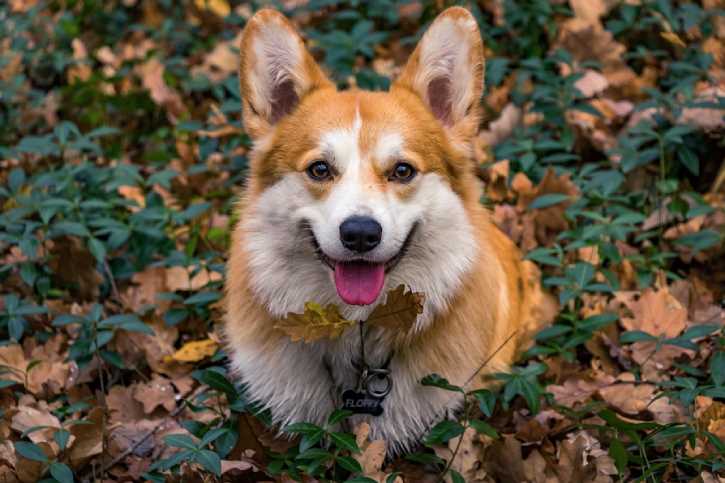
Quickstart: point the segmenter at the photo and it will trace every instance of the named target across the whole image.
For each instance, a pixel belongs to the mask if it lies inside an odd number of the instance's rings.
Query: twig
[[[103,263],[104,269],[109,280],[111,287],[112,292],[115,299],[120,302],[121,300],[120,294],[117,287],[116,283],[109,265],[106,259],[104,257]]]
[[[468,393],[464,393],[464,430],[461,434],[451,456],[440,474],[439,483],[444,481],[445,476],[450,470],[460,449],[464,437],[466,432],[469,427],[471,405],[466,400]],[[476,376],[503,348],[518,332],[518,329],[510,334],[482,364],[477,369],[465,382],[462,387],[465,388]]]
[[[164,426],[169,418],[173,419],[181,413],[185,408],[188,400],[193,398],[199,394],[204,387],[205,386],[199,386],[189,397],[184,399],[179,406],[170,413],[168,417],[163,420],[153,428],[148,431],[139,439],[124,451],[108,463],[104,465],[102,471],[105,472],[117,464],[121,463],[125,458],[131,454],[140,446]]]
[[[92,320],[94,356],[98,364],[98,375],[101,392],[101,402],[102,414],[101,418],[102,454],[106,454],[108,445],[107,444],[107,420],[108,408],[106,398],[106,386],[104,376],[106,375],[105,368],[105,363],[100,354],[100,349],[98,345],[98,338],[97,321],[94,317],[93,322]],[[105,470],[102,470],[100,475],[102,478],[105,474]]]
[[[513,331],[497,348],[478,368],[466,381],[463,385],[464,389],[476,376],[503,348],[518,332],[518,330]]]

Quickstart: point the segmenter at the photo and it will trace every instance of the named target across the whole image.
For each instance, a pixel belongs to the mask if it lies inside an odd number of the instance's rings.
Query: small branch
[[[450,471],[453,464],[462,444],[463,439],[467,430],[470,426],[470,410],[471,406],[466,399],[468,397],[468,393],[464,393],[464,422],[463,426],[464,430],[461,434],[451,456],[447,462],[443,470],[441,471],[438,483],[444,482],[446,474]],[[480,366],[476,370],[466,381],[462,387],[465,388],[496,355],[504,348],[507,343],[511,341],[518,332],[518,329],[509,335],[496,349],[490,356],[486,358]]]
[[[497,348],[477,369],[466,381],[463,385],[464,389],[480,372],[503,348],[506,344],[512,340],[514,336],[518,333],[518,329],[509,335],[506,340],[503,341]]]
[[[172,419],[179,415],[185,408],[188,400],[192,399],[199,394],[204,386],[199,386],[189,397],[184,399],[178,407],[171,412],[167,418],[165,418],[153,428],[148,431],[140,438],[124,451],[108,463],[103,466],[102,471],[104,473],[117,464],[121,463],[126,457],[130,455],[140,446],[163,427],[166,423],[168,419]]]
[[[105,257],[103,261],[104,271],[105,271],[110,283],[112,292],[115,299],[120,302],[121,300],[120,294],[117,287],[116,283],[109,265]]]

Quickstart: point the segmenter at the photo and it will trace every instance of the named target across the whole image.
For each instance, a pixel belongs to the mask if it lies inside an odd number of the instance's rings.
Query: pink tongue
[[[375,264],[364,262],[337,262],[335,266],[335,282],[337,291],[339,295],[347,304],[356,305],[367,305],[371,304],[376,300],[380,293],[384,284],[385,273],[384,268],[384,264]]]

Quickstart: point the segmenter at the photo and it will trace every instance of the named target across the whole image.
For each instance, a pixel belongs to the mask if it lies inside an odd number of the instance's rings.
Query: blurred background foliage
[[[725,3],[721,0],[487,0],[478,2],[289,0],[272,4],[221,0],[8,0],[0,5],[0,473],[2,481],[164,480],[199,481],[230,480],[469,481],[718,481],[722,478],[725,429],[725,358],[723,332],[725,201],[724,141]],[[284,11],[305,35],[309,47],[341,88],[387,89],[432,18],[453,3],[469,7],[479,23],[486,50],[485,120],[474,147],[492,218],[544,272],[543,281],[563,307],[554,325],[540,333],[519,367],[499,376],[503,391],[471,393],[465,414],[434,427],[418,453],[383,463],[380,446],[332,429],[346,414],[333,414],[329,428],[303,425],[288,429],[301,437],[292,443],[274,439],[265,414],[254,408],[227,373],[219,331],[224,265],[236,192],[243,182],[250,143],[242,128],[237,72],[239,32],[254,10],[269,4]],[[428,382],[445,390],[459,390],[435,378]]]

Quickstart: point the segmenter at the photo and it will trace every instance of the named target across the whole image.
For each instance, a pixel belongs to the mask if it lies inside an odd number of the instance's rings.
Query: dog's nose
[[[354,216],[345,220],[340,226],[340,238],[344,247],[352,251],[360,253],[368,252],[376,247],[380,243],[382,236],[382,227],[377,221],[370,217],[360,216]]]

